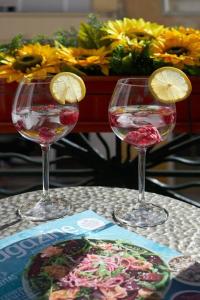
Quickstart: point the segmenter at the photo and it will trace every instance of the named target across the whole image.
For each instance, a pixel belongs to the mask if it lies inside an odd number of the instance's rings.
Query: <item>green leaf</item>
[[[109,270],[105,269],[105,266],[99,266],[99,268],[98,273],[100,277],[105,278],[106,277],[110,277],[111,275],[111,271],[107,271]]]
[[[42,45],[47,45],[47,44],[51,46],[55,45],[54,44],[54,43],[53,39],[46,35],[45,35],[39,34],[41,35],[37,35],[30,40],[28,41],[32,44],[39,43]]]
[[[132,67],[133,65],[133,71],[134,75],[138,75],[141,76],[145,75],[149,75],[153,72],[154,68],[153,63],[153,59],[150,58],[147,54],[145,48],[144,51],[140,53],[133,52],[135,53],[131,54],[133,55],[133,62]]]
[[[1,44],[0,47],[0,52],[5,53],[8,51],[9,45],[7,44]]]
[[[66,47],[78,47],[78,34],[77,30],[73,27],[72,27],[68,30],[59,30],[56,32],[55,32],[53,36],[55,40],[56,40],[60,43]]]
[[[90,299],[91,289],[91,288],[84,287],[80,287],[80,289],[77,296],[79,298],[83,297],[85,299]]]
[[[86,74],[82,71],[77,68],[76,67],[65,64],[62,64],[61,67],[61,71],[64,72],[70,72],[74,73],[79,76],[86,76]]]
[[[24,39],[23,35],[19,34],[15,36],[7,46],[7,53],[11,55],[15,55],[16,51],[26,43],[25,39]]]
[[[183,71],[189,75],[194,76],[199,76],[200,74],[200,67],[198,66],[185,66],[184,70]]]
[[[118,47],[113,51],[112,56],[110,60],[110,65],[111,73],[116,74],[121,74],[123,73],[122,60],[124,56],[125,58],[125,52],[123,47],[121,46]]]
[[[80,26],[80,28],[78,34],[78,39],[80,47],[83,47],[89,49],[97,49],[104,45],[104,44],[101,40],[101,39],[103,35],[102,26],[103,28],[103,23],[99,21],[95,15],[91,14],[90,13],[88,23],[82,23]]]
[[[122,267],[118,267],[118,268],[111,272],[111,276],[113,277],[119,275],[123,272],[124,268]]]

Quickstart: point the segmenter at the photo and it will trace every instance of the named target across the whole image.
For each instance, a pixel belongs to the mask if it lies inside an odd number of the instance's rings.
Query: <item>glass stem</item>
[[[43,199],[46,201],[50,201],[49,190],[49,154],[50,146],[48,145],[43,145],[41,146],[42,152],[42,172],[43,190]]]
[[[138,199],[140,204],[144,204],[145,200],[145,174],[146,156],[146,149],[144,148],[139,148],[138,151],[138,184],[139,194]]]

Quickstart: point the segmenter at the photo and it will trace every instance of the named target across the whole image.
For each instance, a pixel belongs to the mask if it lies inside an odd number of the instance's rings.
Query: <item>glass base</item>
[[[46,221],[60,218],[70,214],[72,208],[70,204],[65,200],[57,198],[54,199],[46,200],[42,199],[38,202],[33,203],[35,202],[32,201],[28,203],[24,203],[21,207],[18,208],[18,213],[23,219],[27,219],[33,221]]]
[[[135,227],[151,227],[164,223],[168,218],[168,213],[165,209],[153,204],[147,203],[148,204],[143,204],[139,203],[141,204],[136,204],[129,207],[125,206],[118,206],[114,208],[114,218],[120,223]]]

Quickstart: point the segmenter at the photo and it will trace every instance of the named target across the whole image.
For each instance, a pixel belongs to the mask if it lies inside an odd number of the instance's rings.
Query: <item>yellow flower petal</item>
[[[182,68],[186,65],[200,65],[200,60],[199,62],[200,54],[200,33],[185,34],[175,29],[166,30],[159,36],[157,40],[153,41],[150,47],[150,50],[152,58],[160,59],[177,67]]]

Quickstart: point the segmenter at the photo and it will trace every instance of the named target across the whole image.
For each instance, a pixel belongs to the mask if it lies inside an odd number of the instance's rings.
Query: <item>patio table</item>
[[[164,224],[149,228],[127,227],[130,231],[133,231],[154,241],[170,247],[181,252],[186,255],[190,255],[196,260],[200,261],[200,209],[191,205],[172,198],[153,193],[146,192],[146,200],[149,202],[154,203],[163,207],[168,211],[169,215],[168,219]],[[78,187],[72,187],[51,189],[51,195],[54,197],[63,197],[66,201],[70,201],[73,207],[72,210],[72,214],[81,212],[88,209],[92,210],[110,220],[113,220],[112,215],[114,205],[122,202],[127,204],[127,208],[130,204],[132,199],[137,197],[137,191],[132,189],[122,188],[115,188],[99,186],[88,187],[84,186],[80,186]],[[20,220],[15,223],[17,219],[16,212],[17,207],[25,201],[35,201],[39,200],[41,191],[36,191],[0,199],[0,238],[6,237],[25,229],[32,227],[39,223],[32,222],[24,220]]]

